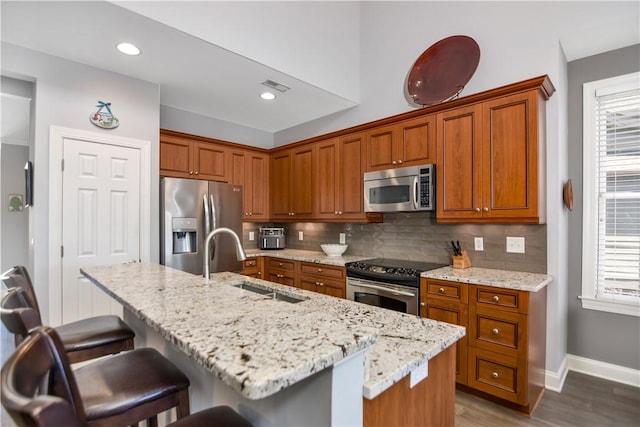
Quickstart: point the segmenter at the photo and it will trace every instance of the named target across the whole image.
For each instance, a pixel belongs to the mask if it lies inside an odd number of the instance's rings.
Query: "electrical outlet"
[[[298,235],[299,241],[302,241],[304,236],[303,235],[303,231],[299,231]]]
[[[525,253],[525,237],[506,237],[506,252],[511,253]]]
[[[342,244],[346,244],[346,233],[339,233],[339,243]]]
[[[249,239],[250,241],[254,241],[255,239],[255,232],[251,231],[250,233],[249,231]]]
[[[474,247],[475,251],[483,251],[483,238],[481,237],[475,237],[474,240]]]

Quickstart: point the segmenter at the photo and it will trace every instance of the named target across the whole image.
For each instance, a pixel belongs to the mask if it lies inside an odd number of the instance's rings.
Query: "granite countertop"
[[[552,276],[544,274],[472,267],[464,269],[459,269],[448,266],[421,273],[421,277],[446,280],[472,284],[482,285],[534,292],[541,290],[552,281]]]
[[[366,350],[369,363],[363,391],[364,398],[373,398],[464,336],[465,330],[461,327],[327,296],[232,273],[214,273],[209,281],[201,277],[151,263],[135,263],[111,266],[83,268],[82,273],[156,331],[176,345],[193,359],[243,395],[254,400],[266,397],[334,364],[358,351]],[[275,300],[259,294],[230,286],[244,281],[305,300],[294,304]]]
[[[306,262],[319,263],[338,266],[344,266],[348,262],[358,261],[373,258],[370,256],[363,256],[345,255],[338,257],[330,257],[321,251],[315,251],[292,249],[264,250],[255,249],[248,249],[245,251],[248,257],[255,257],[262,256],[280,258]]]

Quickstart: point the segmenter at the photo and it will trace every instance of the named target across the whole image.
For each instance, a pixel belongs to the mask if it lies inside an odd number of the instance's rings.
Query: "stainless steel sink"
[[[279,300],[291,303],[297,303],[305,300],[306,299],[283,294],[279,292],[269,289],[263,288],[247,282],[240,282],[242,283],[233,284],[234,287],[256,293],[269,297],[275,300]]]

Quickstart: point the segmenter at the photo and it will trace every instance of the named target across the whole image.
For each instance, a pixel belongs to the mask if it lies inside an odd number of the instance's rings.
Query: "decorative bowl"
[[[348,245],[342,244],[321,244],[321,249],[325,252],[327,256],[332,257],[340,257],[345,252],[348,247]]]

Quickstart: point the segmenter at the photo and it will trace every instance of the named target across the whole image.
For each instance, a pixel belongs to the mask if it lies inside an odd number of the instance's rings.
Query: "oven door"
[[[379,307],[393,310],[418,316],[419,304],[418,288],[409,287],[349,277],[347,279],[347,299]]]

